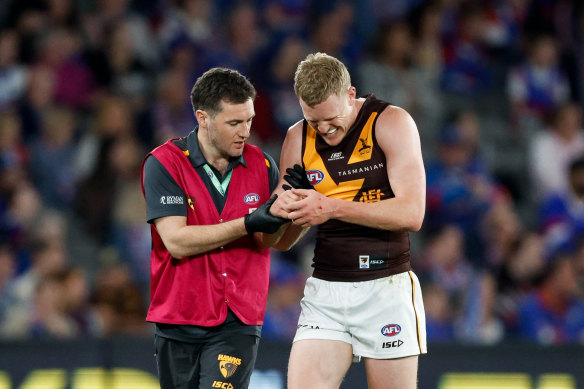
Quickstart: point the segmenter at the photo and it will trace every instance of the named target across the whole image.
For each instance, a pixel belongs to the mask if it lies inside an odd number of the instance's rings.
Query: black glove
[[[284,175],[284,179],[289,185],[283,184],[282,186],[284,190],[297,189],[314,189],[307,178],[306,173],[303,167],[299,164],[295,164],[292,168],[286,168],[287,175]]]
[[[246,230],[250,233],[258,232],[262,232],[271,234],[276,232],[280,226],[290,221],[291,220],[278,217],[270,214],[269,210],[271,206],[277,198],[277,195],[273,195],[271,198],[251,213],[244,216],[244,222]]]

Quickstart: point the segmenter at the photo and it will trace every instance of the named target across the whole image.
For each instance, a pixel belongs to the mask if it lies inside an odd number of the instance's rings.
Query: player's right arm
[[[303,122],[302,120],[291,126],[287,133],[282,147],[280,159],[280,179],[276,189],[272,192],[279,196],[275,203],[271,207],[270,212],[275,215],[284,218],[288,218],[287,205],[300,199],[290,191],[285,191],[281,185],[288,184],[283,178],[286,173],[286,169],[291,168],[296,164],[302,165],[302,132]],[[302,227],[290,223],[282,227],[286,229],[279,241],[273,247],[279,250],[284,251],[288,250],[308,231],[309,227]]]

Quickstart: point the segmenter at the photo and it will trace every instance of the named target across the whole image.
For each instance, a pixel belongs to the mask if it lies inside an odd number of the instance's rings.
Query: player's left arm
[[[364,203],[325,197],[316,191],[300,190],[292,189],[293,192],[304,198],[299,204],[298,209],[288,215],[294,223],[304,226],[320,224],[330,219],[336,219],[351,223],[387,230],[418,231],[422,226],[425,210],[426,186],[425,171],[422,158],[419,134],[414,121],[406,111],[398,107],[390,106],[380,114],[376,124],[376,140],[386,156],[386,167],[389,180],[395,197],[371,203]]]

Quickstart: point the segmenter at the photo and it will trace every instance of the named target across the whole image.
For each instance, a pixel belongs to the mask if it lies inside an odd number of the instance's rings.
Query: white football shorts
[[[422,296],[418,278],[411,270],[387,277],[369,281],[351,282],[335,282],[309,277],[305,286],[298,326],[294,341],[309,339],[337,340],[351,344],[356,362],[362,357],[377,359],[392,359],[427,353],[425,318]]]

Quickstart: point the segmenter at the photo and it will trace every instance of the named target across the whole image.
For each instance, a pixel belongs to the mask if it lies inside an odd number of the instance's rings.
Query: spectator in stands
[[[19,102],[18,108],[18,112],[21,118],[23,134],[23,138],[27,142],[40,135],[43,122],[42,115],[44,111],[54,105],[54,101],[56,82],[56,78],[49,66],[41,65],[37,65],[29,68],[29,80],[25,94]]]
[[[497,197],[498,190],[484,161],[476,151],[476,134],[472,126],[456,124],[448,124],[442,128],[439,141],[437,158],[429,162],[426,169],[427,183],[427,206],[425,224],[425,232],[429,233],[446,225],[452,224],[458,226],[465,233],[466,253],[476,264],[482,263],[484,251],[484,237],[482,236],[481,225]]]
[[[532,139],[529,151],[529,167],[531,168],[532,186],[537,198],[541,199],[555,192],[564,192],[569,189],[568,170],[571,161],[584,154],[584,131],[582,125],[582,110],[576,103],[567,103],[562,105],[556,110],[550,125],[546,128],[538,131]]]
[[[540,201],[539,217],[538,224],[540,230],[554,242],[561,242],[573,229],[584,225],[584,157],[581,156],[570,163],[568,173],[568,188],[562,191],[558,191],[550,194]]]
[[[218,35],[222,39],[220,45],[215,45],[214,49],[210,51],[208,56],[204,63],[209,67],[226,67],[235,69],[254,78],[255,72],[262,73],[262,65],[256,62],[259,54],[268,42],[267,37],[264,33],[260,25],[258,10],[249,3],[243,2],[237,2],[231,9],[227,10],[226,15],[224,34]]]
[[[500,342],[503,338],[505,334],[505,328],[503,323],[498,316],[497,307],[497,284],[495,278],[488,272],[477,272],[470,283],[463,302],[463,310],[455,325],[457,340],[468,343],[487,344],[494,344]]]
[[[332,7],[325,9],[318,9],[318,2],[313,4],[316,8],[312,14],[307,17],[308,38],[309,52],[322,52],[335,57],[344,62],[351,73],[355,69],[361,54],[361,43],[353,32],[353,24],[354,10],[353,6],[350,2],[340,0],[329,3]]]
[[[462,311],[462,304],[466,293],[474,276],[474,271],[464,252],[464,233],[459,227],[452,225],[446,225],[434,235],[434,237],[428,242],[427,246],[418,262],[420,269],[421,279],[425,282],[433,283],[438,285],[447,292],[453,309],[453,315],[458,316]]]
[[[494,309],[498,316],[504,324],[507,337],[512,338],[517,337],[519,333],[519,316],[518,307],[523,297],[533,289],[537,278],[545,268],[544,241],[540,235],[532,232],[524,232],[510,242],[509,248],[504,252],[500,262],[496,267],[492,267],[491,271],[496,279],[497,289],[497,300]]]
[[[427,338],[429,342],[451,342],[455,340],[454,335],[454,314],[452,305],[449,294],[441,285],[432,283],[427,283],[423,288],[423,294],[426,319],[426,324]]]
[[[490,59],[484,43],[483,14],[484,10],[479,2],[464,2],[460,7],[456,26],[453,34],[446,37],[444,45],[444,66],[441,81],[442,89],[454,98],[463,98],[462,104],[467,105],[470,98],[483,96],[489,89],[492,76],[489,67]]]
[[[556,44],[552,36],[543,34],[535,37],[529,46],[528,59],[511,70],[508,79],[507,92],[512,105],[512,112],[513,118],[520,128],[533,126],[540,127],[542,118],[554,110],[561,104],[568,100],[570,92],[568,83],[563,71],[559,66],[557,48]]]
[[[26,67],[19,63],[19,36],[15,31],[7,29],[0,29],[0,109],[6,109],[14,106],[20,98],[24,95],[28,80],[28,73]]]
[[[414,40],[412,50],[412,57],[413,65],[416,70],[416,84],[418,88],[414,112],[420,133],[423,153],[428,158],[433,155],[432,144],[438,133],[440,125],[444,119],[445,109],[442,92],[440,88],[440,79],[444,65],[443,48],[442,40],[443,14],[441,7],[434,3],[429,3],[421,9],[413,25]]]
[[[30,322],[26,323],[27,329],[27,336],[34,338],[49,338],[62,339],[73,338],[79,333],[75,321],[67,314],[66,305],[66,295],[71,292],[66,290],[61,278],[56,274],[49,274],[41,278],[36,286],[31,311],[29,318]]]
[[[23,143],[21,120],[13,111],[2,111],[0,114],[0,168],[5,169],[26,169],[28,164],[28,151]]]
[[[106,68],[108,73],[107,77],[109,81],[108,89],[111,93],[128,98],[135,109],[142,108],[146,103],[151,91],[151,86],[149,79],[153,74],[146,61],[140,57],[134,38],[131,23],[124,21],[120,21],[112,26],[103,49],[107,64]]]
[[[169,6],[164,9],[162,23],[157,32],[158,39],[161,45],[162,52],[167,55],[173,46],[179,41],[184,40],[198,47],[203,47],[208,45],[213,35],[214,12],[214,5],[212,1],[208,0],[182,0],[169,3]]]
[[[104,147],[114,139],[118,137],[123,137],[132,136],[136,130],[134,124],[134,112],[131,105],[126,98],[119,97],[111,95],[105,95],[94,105],[94,109],[87,125],[79,139],[77,156],[75,165],[76,167],[76,175],[80,180],[87,179],[89,175],[97,173],[100,156]]]
[[[292,339],[296,333],[298,320],[300,313],[300,301],[303,296],[304,283],[307,277],[296,265],[283,259],[273,250],[271,259],[270,282],[266,311],[262,333],[263,338],[282,339]]]
[[[43,111],[41,133],[29,144],[30,154],[30,172],[32,179],[40,193],[45,204],[53,209],[65,210],[70,206],[75,195],[77,180],[75,173],[76,144],[74,138],[77,127],[77,119],[73,110],[66,107],[52,107]]]
[[[8,242],[4,241],[0,241],[0,326],[6,319],[6,315],[12,303],[10,292],[12,288],[12,282],[15,276],[17,259],[14,250]],[[2,335],[0,332],[0,338]]]
[[[48,32],[42,42],[42,47],[40,50],[37,65],[47,66],[53,74],[55,85],[54,97],[56,102],[73,108],[82,109],[88,108],[92,102],[96,86],[96,82],[93,74],[81,55],[82,45],[81,38],[79,32],[75,30],[69,30],[62,28],[57,28]]]
[[[411,112],[415,107],[422,92],[426,92],[422,86],[418,84],[412,62],[413,50],[413,43],[412,34],[408,25],[405,21],[393,21],[385,25],[380,26],[375,51],[375,57],[362,62],[358,70],[359,89],[370,91],[379,98],[401,107]]]
[[[562,253],[553,257],[542,273],[541,280],[539,287],[528,295],[521,303],[519,310],[520,316],[521,334],[524,339],[544,344],[564,344],[576,342],[580,343],[584,342],[584,301],[582,297],[582,288],[577,283],[574,260],[571,254]]]
[[[140,168],[145,151],[134,137],[116,139],[112,147],[110,158],[111,167],[115,176],[113,183],[112,190],[111,215],[111,235],[107,241],[119,252],[121,260],[128,263],[135,279],[146,287],[148,283],[150,274],[150,251],[151,247],[150,228],[143,222],[146,217],[145,203],[140,184]]]
[[[188,75],[177,70],[171,70],[160,75],[157,81],[157,99],[152,108],[153,123],[154,129],[154,141],[159,144],[168,139],[187,135],[194,127],[195,121],[190,104],[188,99],[189,93],[188,87],[189,81]]]
[[[31,314],[36,308],[44,308],[38,306],[39,299],[48,298],[47,303],[62,299],[61,295],[53,297],[51,290],[56,282],[52,277],[65,266],[67,260],[63,242],[39,240],[31,245],[31,267],[25,272],[15,278],[9,296],[11,303],[7,310],[4,322],[0,324],[0,333],[4,336],[25,337],[31,335],[29,331],[34,320]],[[46,307],[50,310],[53,307]]]
[[[295,73],[297,64],[307,55],[308,51],[307,45],[300,37],[291,35],[278,42],[277,47],[273,56],[270,64],[266,82],[265,91],[269,100],[273,113],[277,128],[267,128],[261,136],[264,139],[271,137],[279,143],[292,123],[301,115],[301,110],[297,102],[297,98],[294,92],[293,86]]]

